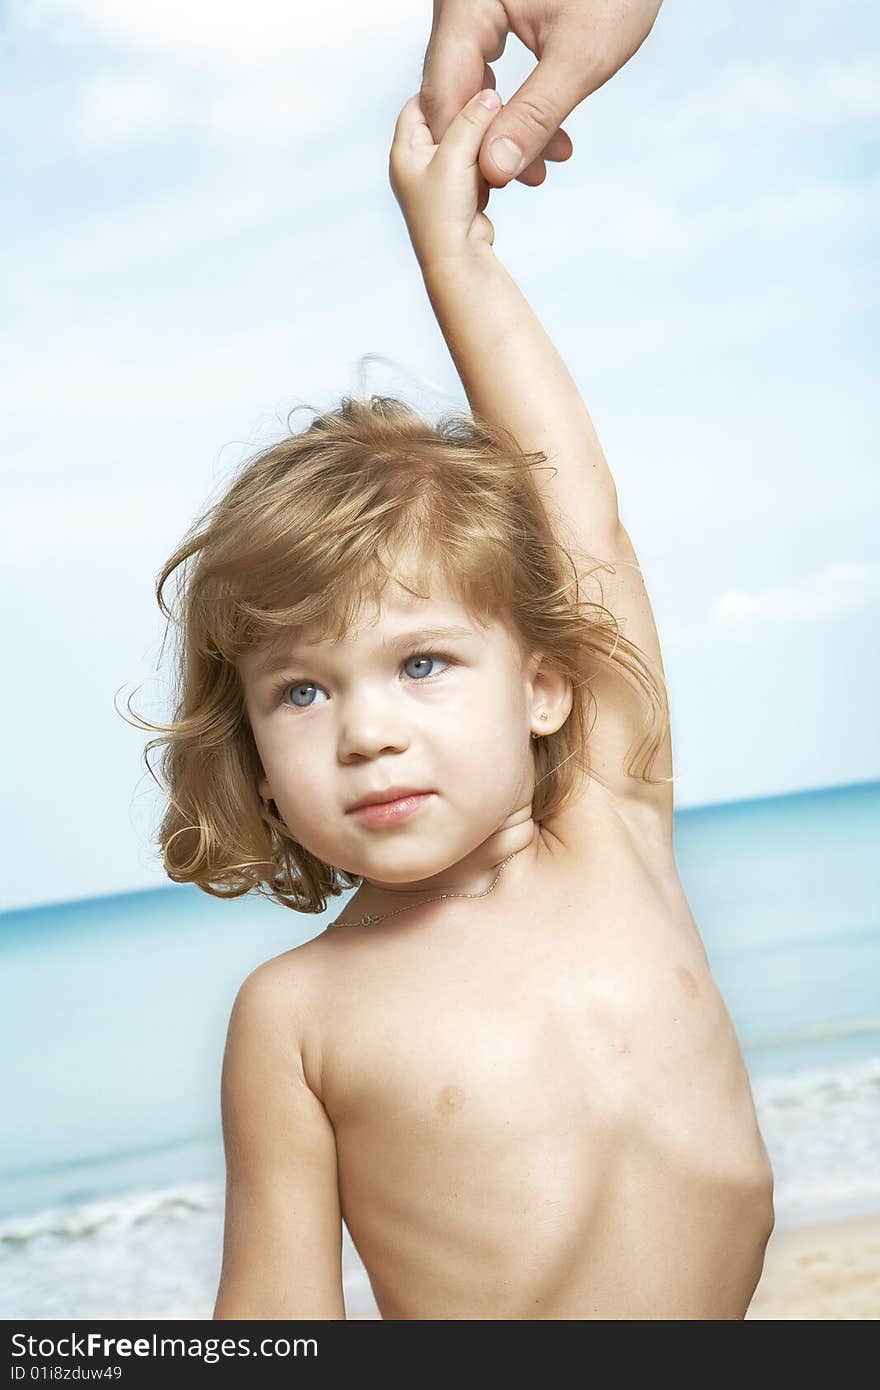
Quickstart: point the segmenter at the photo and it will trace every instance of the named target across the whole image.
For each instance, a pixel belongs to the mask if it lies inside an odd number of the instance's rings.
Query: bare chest
[[[446,1136],[499,1158],[515,1132],[522,1143],[551,1141],[555,1135],[644,1123],[669,1130],[669,1141],[687,1151],[705,1130],[706,1104],[728,1111],[731,1093],[744,1079],[738,1045],[676,875],[644,864],[623,837],[609,835],[577,863],[552,854],[490,903],[441,903],[432,919],[427,908],[386,932],[367,929],[346,941],[330,941],[319,1047],[323,1100],[336,1127],[395,1136],[398,1143],[434,1145]]]
[[[335,1130],[342,1209],[386,1317],[469,1316],[485,1305],[492,1317],[562,1316],[666,1316],[669,1309],[743,1308],[754,1286],[755,1251],[767,1235],[769,1173],[741,1052],[673,867],[645,864],[623,837],[610,834],[577,862],[549,855],[490,904],[443,904],[433,920],[414,913],[410,927],[371,935],[369,928],[323,943],[316,1033],[308,1062]],[[733,1240],[744,1240],[733,1297],[704,1306],[721,1270],[729,1281]]]

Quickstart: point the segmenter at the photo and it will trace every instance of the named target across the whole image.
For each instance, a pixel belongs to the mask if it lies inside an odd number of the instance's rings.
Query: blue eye
[[[405,666],[408,662],[429,663],[434,663],[438,658],[433,654],[416,654],[407,658],[404,664]],[[439,658],[442,662],[445,659],[441,657]]]
[[[311,682],[303,682],[298,684],[285,687],[281,695],[285,695],[290,691],[296,694],[310,689],[317,690],[321,688]],[[300,708],[309,708],[312,704],[302,705],[294,705]]]
[[[294,682],[285,679],[279,687],[277,692],[283,704],[291,707],[307,709],[313,707],[315,702],[299,703],[296,696],[310,690],[322,690],[315,682],[306,681]],[[450,659],[434,653],[415,653],[404,659],[404,667],[409,663],[421,664],[423,668],[422,673],[411,678],[417,683],[424,683],[444,673],[442,672],[430,672],[425,675],[424,664],[435,664],[439,661],[448,665]],[[292,694],[291,701],[287,701],[288,694]]]

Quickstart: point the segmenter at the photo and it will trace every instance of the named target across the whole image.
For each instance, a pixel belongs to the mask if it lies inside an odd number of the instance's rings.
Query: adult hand
[[[509,31],[514,33],[539,59],[536,68],[498,114],[484,135],[480,153],[480,171],[490,187],[502,187],[513,177],[530,186],[540,185],[546,177],[545,160],[563,161],[574,151],[570,138],[561,128],[562,122],[582,100],[600,87],[634,55],[652,28],[662,0],[435,0],[432,29],[424,60],[420,100],[434,143],[438,145],[453,118],[479,90],[497,85],[488,64],[502,57]]]

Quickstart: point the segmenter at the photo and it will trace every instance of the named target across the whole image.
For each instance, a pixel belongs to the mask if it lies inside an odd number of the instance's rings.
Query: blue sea
[[[172,886],[0,914],[3,1073],[0,1091],[4,1131],[0,1156],[0,1318],[210,1318],[219,1275],[223,1216],[223,1158],[220,1131],[219,1074],[228,1015],[238,986],[254,965],[319,933],[345,904],[341,897],[319,918],[294,913],[258,897],[222,903],[189,886]],[[880,781],[678,811],[675,826],[676,853],[684,888],[743,1047],[763,1133],[775,1170],[778,1226],[880,1210]],[[350,1318],[375,1316],[368,1279],[344,1231],[345,1301]]]

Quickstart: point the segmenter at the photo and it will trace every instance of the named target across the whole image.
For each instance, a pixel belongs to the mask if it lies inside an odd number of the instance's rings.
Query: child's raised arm
[[[434,146],[416,97],[405,105],[398,121],[390,158],[391,183],[407,224],[429,297],[474,414],[508,428],[524,451],[542,450],[559,473],[555,483],[548,468],[537,475],[545,498],[563,519],[576,524],[578,541],[595,541],[600,555],[619,525],[616,488],[587,408],[566,366],[529,305],[493,250],[494,228],[481,209],[489,194],[477,165],[481,139],[501,103],[488,107],[475,97],[454,120],[439,146]]]
[[[559,539],[591,570],[597,561],[611,564],[611,579],[602,574],[602,599],[621,624],[622,631],[664,675],[659,643],[651,606],[633,547],[620,519],[616,487],[584,401],[561,358],[528,303],[493,251],[494,229],[483,211],[489,195],[477,164],[483,133],[497,111],[497,94],[485,91],[468,103],[450,125],[439,146],[434,145],[416,97],[400,113],[390,156],[391,184],[405,218],[430,300],[474,414],[508,429],[524,452],[543,451],[550,466],[535,470],[535,480]],[[591,764],[609,789],[646,810],[645,830],[671,846],[673,797],[671,781],[653,785],[625,775],[623,768],[641,726],[642,708],[620,682],[600,672],[591,684],[599,710],[590,738]],[[650,773],[654,779],[672,778],[672,755],[668,732]],[[576,811],[568,825],[576,826]]]
[[[223,1261],[213,1319],[345,1319],[341,1265],[342,1230],[334,1130],[319,1097],[310,1089],[302,1069],[296,1026],[297,1003],[287,971],[280,972],[271,960],[253,972],[239,989],[230,1019],[222,1076],[222,1112],[227,1174]]]

